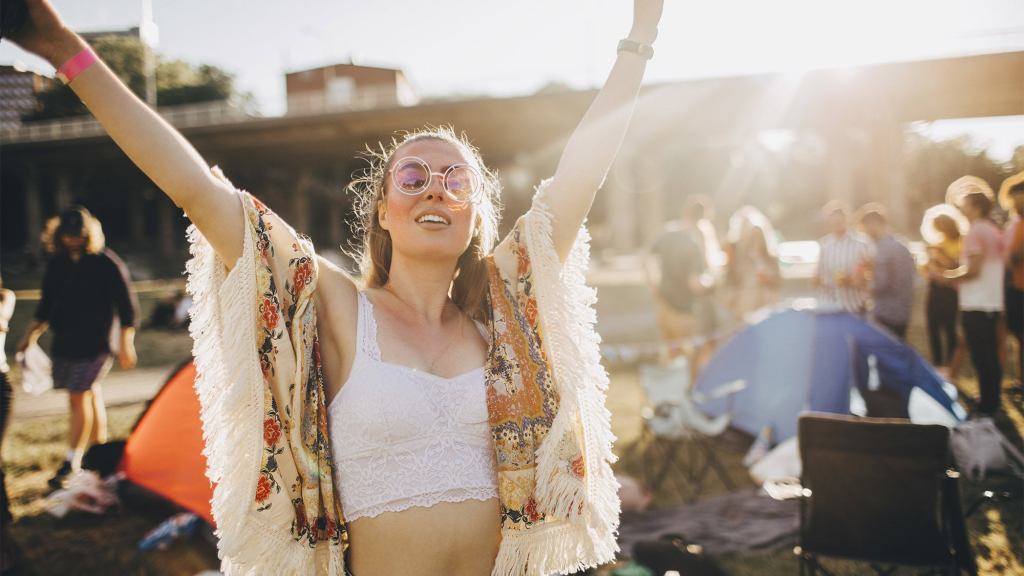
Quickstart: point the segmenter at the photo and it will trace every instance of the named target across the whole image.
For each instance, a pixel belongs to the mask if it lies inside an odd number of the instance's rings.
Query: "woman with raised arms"
[[[473,147],[449,129],[432,129],[407,134],[370,158],[370,168],[352,186],[360,195],[364,232],[361,278],[355,279],[319,256],[309,242],[252,195],[236,189],[177,132],[133,95],[63,22],[47,0],[28,0],[29,22],[10,39],[52,63],[120,147],[192,220],[189,289],[195,301],[192,323],[209,477],[215,484],[212,503],[223,569],[227,574],[483,575],[566,573],[614,560],[619,511],[609,415],[603,403],[608,379],[599,361],[592,291],[582,281],[588,258],[587,235],[582,225],[627,130],[662,10],[663,0],[635,0],[632,27],[607,80],[566,145],[554,175],[538,186],[531,208],[498,243],[499,183]]]

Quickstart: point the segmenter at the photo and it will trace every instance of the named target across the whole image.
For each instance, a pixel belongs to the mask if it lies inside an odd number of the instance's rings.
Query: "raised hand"
[[[619,55],[605,83],[567,143],[545,197],[546,204],[553,217],[552,238],[557,253],[562,260],[566,258],[589,211],[597,191],[600,187],[616,155],[630,122],[646,64],[647,57],[637,53],[627,53]],[[628,39],[643,44],[652,44],[658,33],[658,26],[663,10],[664,0],[634,0],[633,24]],[[614,49],[615,43],[609,38],[608,50]]]
[[[114,141],[139,168],[177,205],[183,209],[225,262],[234,264],[241,252],[243,233],[242,209],[234,189],[212,174],[203,158],[176,130],[138,98],[100,61],[95,61],[77,74],[69,86],[86,105]],[[9,38],[23,49],[47,59],[56,69],[89,46],[84,40],[67,27],[49,0],[25,0],[28,15],[27,22]]]
[[[21,27],[6,38],[23,49],[47,60],[56,67],[63,63],[75,50],[77,44],[75,35],[66,27],[56,10],[48,0],[24,0],[27,10],[27,19]]]

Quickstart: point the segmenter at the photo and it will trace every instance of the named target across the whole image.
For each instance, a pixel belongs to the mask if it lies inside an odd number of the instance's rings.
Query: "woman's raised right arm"
[[[130,91],[104,63],[97,62],[78,74],[69,85],[90,110],[106,131],[131,160],[176,204],[181,207],[227,265],[232,266],[241,253],[244,228],[242,208],[234,189],[214,176],[204,160],[185,138]],[[26,0],[29,16],[25,26],[9,38],[24,49],[43,57],[56,68],[89,46],[85,41],[65,26],[53,6],[46,0]]]

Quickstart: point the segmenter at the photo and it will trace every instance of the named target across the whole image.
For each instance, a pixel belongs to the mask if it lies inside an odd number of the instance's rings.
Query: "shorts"
[[[705,296],[695,300],[693,308],[693,313],[696,323],[696,329],[701,336],[712,336],[718,329],[720,324],[717,303],[711,296]]]
[[[93,358],[78,359],[54,357],[52,364],[52,375],[55,389],[65,389],[71,392],[83,392],[91,390],[93,384],[103,378],[110,369],[112,364],[111,354],[105,352]]]
[[[694,309],[694,298],[691,294],[682,292],[662,289],[664,290],[659,290],[659,294],[662,305],[672,312],[679,314],[692,314]]]

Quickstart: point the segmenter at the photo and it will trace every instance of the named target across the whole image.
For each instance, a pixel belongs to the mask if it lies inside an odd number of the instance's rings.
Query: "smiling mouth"
[[[435,214],[424,214],[416,219],[416,223],[430,223],[446,225],[450,225],[450,222],[445,218],[439,215]]]

